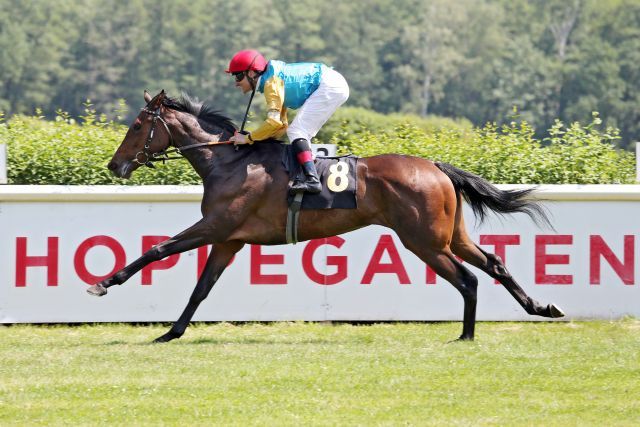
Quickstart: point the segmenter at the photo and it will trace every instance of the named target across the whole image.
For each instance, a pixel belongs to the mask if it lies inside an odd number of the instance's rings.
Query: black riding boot
[[[301,164],[305,177],[304,181],[297,179],[294,182],[290,190],[292,193],[305,192],[312,194],[315,194],[321,192],[322,188],[312,157],[310,143],[304,139],[300,138],[292,141],[293,149],[299,163]]]

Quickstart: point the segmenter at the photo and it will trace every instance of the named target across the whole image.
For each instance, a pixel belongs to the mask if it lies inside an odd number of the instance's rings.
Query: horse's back
[[[453,189],[453,186],[449,178],[430,160],[414,156],[395,154],[385,154],[375,156],[362,158],[359,162],[365,169],[363,180],[372,182],[377,180],[383,181],[389,185],[394,185],[420,192],[437,189]]]
[[[360,159],[358,190],[359,202],[363,209],[369,209],[375,212],[384,224],[395,223],[404,219],[415,218],[426,224],[438,218],[451,217],[455,214],[457,203],[455,190],[451,181],[431,160],[407,155],[385,154]]]

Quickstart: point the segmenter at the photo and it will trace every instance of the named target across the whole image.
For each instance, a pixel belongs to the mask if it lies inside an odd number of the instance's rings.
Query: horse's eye
[[[141,128],[141,124],[140,123],[136,123],[133,125],[133,129],[137,131],[138,130]]]

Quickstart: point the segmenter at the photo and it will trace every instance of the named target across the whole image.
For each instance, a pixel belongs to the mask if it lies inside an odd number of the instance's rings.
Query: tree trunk
[[[423,117],[427,117],[430,100],[431,95],[430,90],[432,79],[431,73],[427,73],[423,82],[422,91],[422,103],[420,111],[420,115]]]

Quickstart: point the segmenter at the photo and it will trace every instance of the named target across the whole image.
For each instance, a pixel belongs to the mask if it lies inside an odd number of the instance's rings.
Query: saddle
[[[316,157],[315,164],[322,187],[322,191],[317,194],[308,194],[304,193],[288,194],[288,209],[286,233],[287,237],[287,243],[297,243],[297,226],[299,211],[311,209],[357,209],[356,197],[357,185],[357,178],[356,169],[358,157],[351,155],[332,157]],[[283,151],[282,162],[285,169],[289,174],[289,188],[296,178],[304,178],[302,169],[298,162],[290,144],[286,144]]]

